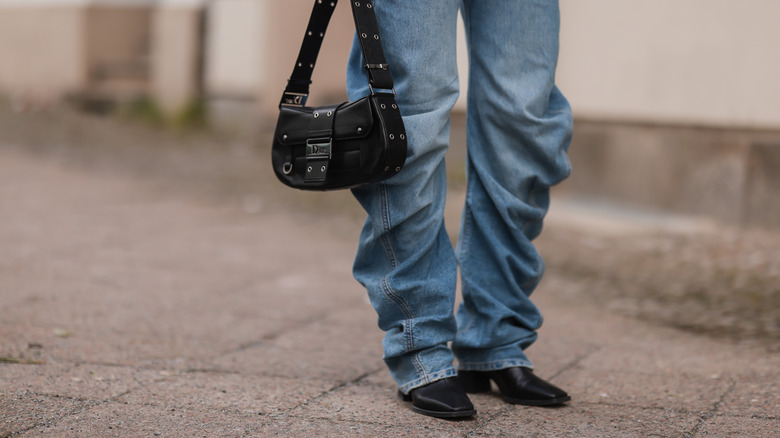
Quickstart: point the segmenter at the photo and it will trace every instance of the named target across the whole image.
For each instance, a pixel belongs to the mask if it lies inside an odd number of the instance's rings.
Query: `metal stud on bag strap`
[[[315,0],[314,5],[303,42],[292,74],[284,91],[279,105],[303,107],[309,95],[312,73],[316,63],[325,33],[338,0]],[[375,94],[375,89],[391,90],[395,94],[393,80],[384,53],[381,43],[381,39],[372,2],[355,0],[351,4],[356,30],[362,36],[359,40],[363,57],[366,61],[365,67],[367,72],[371,94]]]

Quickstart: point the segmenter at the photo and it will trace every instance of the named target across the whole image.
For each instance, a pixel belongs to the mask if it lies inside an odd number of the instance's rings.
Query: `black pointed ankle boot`
[[[473,406],[467,395],[455,377],[451,377],[435,381],[431,383],[411,390],[408,396],[399,392],[404,401],[412,401],[412,410],[418,413],[438,418],[455,419],[471,417],[475,415],[476,411]]]
[[[494,371],[459,371],[459,378],[465,391],[469,393],[477,393],[491,391],[490,380],[494,381],[497,385],[504,401],[508,403],[535,406],[552,406],[562,404],[572,399],[566,392],[552,384],[536,376],[531,369],[524,367],[512,367]]]

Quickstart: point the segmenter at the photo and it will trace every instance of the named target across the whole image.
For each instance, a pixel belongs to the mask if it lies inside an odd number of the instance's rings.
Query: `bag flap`
[[[345,103],[338,107],[335,113],[333,129],[333,138],[341,140],[361,138],[368,136],[372,129],[373,119],[370,100],[367,96],[356,101]],[[297,107],[281,106],[275,134],[278,142],[282,144],[298,144],[305,143],[308,137],[313,112],[318,108],[306,107]]]

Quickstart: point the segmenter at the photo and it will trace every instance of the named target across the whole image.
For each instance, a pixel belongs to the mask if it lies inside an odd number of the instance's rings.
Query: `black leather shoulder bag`
[[[351,5],[367,73],[370,93],[359,100],[314,108],[305,106],[312,74],[327,27],[338,0],[316,0],[296,64],[279,106],[280,111],[272,147],[272,163],[275,173],[281,182],[291,187],[304,190],[331,190],[351,188],[384,180],[398,173],[405,162],[407,150],[406,135],[402,119],[395,98],[393,79],[384,56],[372,1],[352,0]]]

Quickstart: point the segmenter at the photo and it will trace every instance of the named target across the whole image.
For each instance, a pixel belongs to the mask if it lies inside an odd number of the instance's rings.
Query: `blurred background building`
[[[558,83],[573,105],[577,126],[571,153],[576,171],[563,192],[688,214],[707,215],[729,223],[780,228],[780,25],[780,3],[775,0],[690,0],[683,2],[668,0],[561,0],[562,33]],[[143,98],[171,117],[199,104],[207,107],[213,123],[240,128],[270,122],[298,50],[311,7],[311,0],[0,0],[0,92],[21,110],[68,102],[93,110],[106,111]],[[349,8],[343,1],[330,27],[314,77],[311,104],[344,98],[344,69],[353,31]],[[462,91],[465,96],[466,56],[461,40]],[[462,99],[455,111],[463,110]]]

